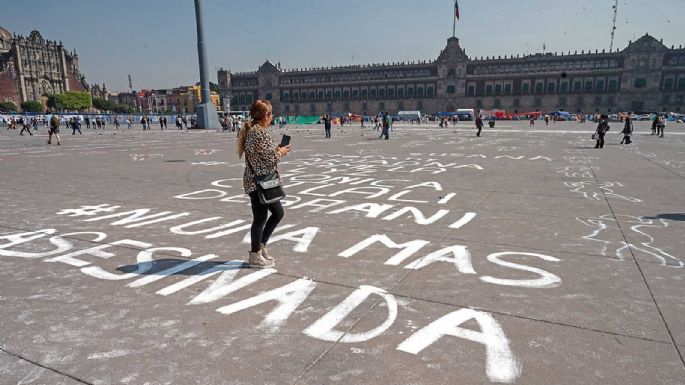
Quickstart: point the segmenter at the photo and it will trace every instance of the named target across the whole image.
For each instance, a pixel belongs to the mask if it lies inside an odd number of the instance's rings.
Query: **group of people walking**
[[[663,116],[656,116],[653,121],[652,123],[651,130],[651,135],[656,135],[663,138],[665,126],[666,126],[666,118]]]
[[[379,139],[384,138],[389,140],[389,133],[392,129],[392,117],[386,112],[381,112],[379,115],[373,118],[374,130],[380,130],[381,132]],[[331,138],[332,118],[329,114],[325,114],[320,120],[324,126],[324,130],[325,138]],[[360,129],[364,130],[364,121],[362,117]],[[343,126],[343,118],[339,118],[341,119],[341,126]]]
[[[595,148],[603,148],[605,143],[605,135],[610,129],[608,115],[604,114],[599,116],[597,128],[593,136],[596,140]],[[626,116],[623,123],[623,130],[619,133],[624,135],[620,143],[623,144],[632,144],[632,137],[634,130],[632,119],[628,116]],[[664,116],[655,116],[651,126],[651,135],[656,135],[663,138],[665,126],[666,126],[666,120]]]

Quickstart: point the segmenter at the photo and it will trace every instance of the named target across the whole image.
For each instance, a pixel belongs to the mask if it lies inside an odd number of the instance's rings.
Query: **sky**
[[[216,81],[216,70],[221,67],[237,72],[256,70],[267,59],[288,69],[327,66],[426,60],[435,60],[452,34],[454,0],[203,0],[210,80]],[[89,83],[105,83],[110,91],[124,91],[128,89],[127,75],[132,75],[134,89],[169,88],[197,83],[199,79],[194,4],[193,0],[2,0],[0,26],[12,32],[25,35],[37,28],[46,39],[62,41],[69,50],[76,49],[79,55],[80,68]],[[609,49],[614,0],[459,0],[460,18],[456,26],[456,35],[469,57],[527,54],[543,51],[543,44],[547,52]],[[624,49],[630,41],[648,33],[668,46],[685,44],[685,0],[619,0],[614,48]]]

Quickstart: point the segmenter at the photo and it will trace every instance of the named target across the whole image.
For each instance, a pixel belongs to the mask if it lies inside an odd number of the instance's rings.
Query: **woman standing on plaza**
[[[629,116],[625,116],[625,122],[624,127],[621,133],[625,136],[624,137],[621,142],[621,144],[625,143],[626,144],[632,144],[631,137],[633,130],[633,125],[631,120]]]
[[[604,144],[604,138],[606,133],[609,129],[608,116],[604,114],[600,116],[598,125],[596,130],[597,140],[595,148],[603,148]]]
[[[243,186],[250,199],[253,217],[253,222],[251,228],[251,249],[249,253],[248,264],[255,268],[268,268],[274,266],[274,258],[270,256],[266,247],[270,236],[284,216],[284,212],[280,201],[268,204],[261,204],[256,187],[255,177],[269,174],[277,170],[277,165],[281,158],[289,153],[291,146],[277,147],[267,131],[272,120],[272,106],[268,100],[257,99],[250,108],[250,117],[239,132],[237,143],[239,159],[245,154],[246,164],[243,179]],[[271,215],[267,218],[269,211]]]

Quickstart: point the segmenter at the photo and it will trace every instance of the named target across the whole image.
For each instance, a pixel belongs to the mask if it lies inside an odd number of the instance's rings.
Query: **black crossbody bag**
[[[286,195],[283,189],[278,171],[276,170],[265,175],[257,175],[251,165],[246,153],[246,161],[249,168],[254,177],[254,180],[258,197],[261,204],[267,205],[278,201],[285,197]]]

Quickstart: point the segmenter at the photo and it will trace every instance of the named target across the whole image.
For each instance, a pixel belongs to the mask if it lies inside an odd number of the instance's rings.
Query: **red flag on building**
[[[456,17],[458,20],[460,17],[459,8],[458,4],[458,0],[455,0],[454,5],[455,18]]]

